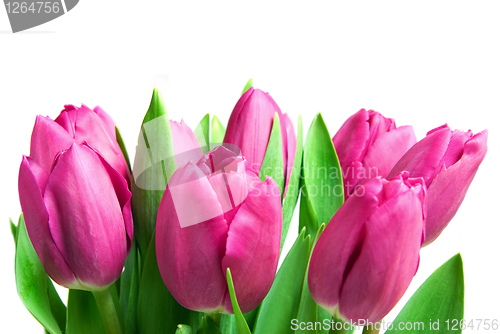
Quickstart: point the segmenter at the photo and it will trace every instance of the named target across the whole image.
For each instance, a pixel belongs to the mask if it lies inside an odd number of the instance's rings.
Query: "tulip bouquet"
[[[15,267],[17,290],[26,307],[48,333],[240,333],[352,333],[362,326],[365,333],[404,332],[434,333],[436,321],[448,331],[460,331],[462,324],[464,283],[461,257],[459,253],[436,270],[412,297],[389,328],[380,329],[384,318],[402,297],[418,269],[420,249],[434,242],[456,213],[486,153],[487,130],[476,134],[451,129],[446,124],[430,131],[418,142],[411,126],[396,127],[395,121],[374,111],[360,110],[348,119],[332,139],[320,113],[314,118],[304,142],[300,115],[296,134],[290,117],[282,112],[270,95],[254,88],[249,80],[229,119],[226,129],[216,116],[205,115],[193,132],[185,123],[170,120],[159,92],[155,89],[139,133],[134,162],[131,166],[121,136],[112,119],[100,108],[66,106],[55,120],[38,115],[31,137],[30,155],[22,158],[19,173],[19,197],[23,212],[17,225],[10,223],[16,246]],[[299,234],[278,270],[278,263],[300,193]],[[67,302],[63,303],[52,282],[69,289]],[[406,324],[423,323],[417,331]]]

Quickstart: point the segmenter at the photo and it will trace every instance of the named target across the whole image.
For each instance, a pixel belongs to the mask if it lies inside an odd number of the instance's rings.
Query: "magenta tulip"
[[[279,107],[270,95],[259,89],[255,89],[251,87],[243,94],[235,106],[230,117],[224,139],[224,143],[228,143],[233,144],[240,148],[242,154],[256,171],[260,171],[260,168],[264,159],[273,124],[275,112],[279,114],[282,141],[283,159],[283,164],[285,180],[289,180],[289,165],[293,163],[295,152],[296,140],[292,125],[288,117],[284,116]],[[294,142],[289,144],[288,141]]]
[[[176,162],[176,167],[179,168],[183,167],[190,161],[195,163],[203,156],[203,152],[197,139],[194,133],[187,125],[182,119],[180,123],[172,120],[170,120],[170,126],[171,130],[174,149],[175,158]]]
[[[83,105],[79,108],[72,105],[65,105],[65,109],[60,114],[54,121],[47,117],[37,116],[31,139],[31,146],[30,155],[45,171],[50,172],[55,156],[62,150],[68,149],[74,143],[80,144],[86,142],[101,154],[128,182],[129,180],[129,170],[126,161],[116,140],[115,125],[109,116],[99,106],[92,110]]]
[[[428,132],[426,137],[413,146],[401,159],[390,172],[389,177],[404,170],[409,171],[411,177],[421,177],[425,180],[428,191],[426,226],[426,239],[423,246],[429,245],[438,237],[454,216],[465,197],[467,191],[487,151],[487,130],[474,135],[470,132],[452,131],[446,124]]]
[[[362,320],[374,323],[380,321],[396,304],[405,292],[418,268],[419,252],[423,238],[423,222],[425,211],[425,185],[422,179],[410,179],[407,172],[396,176],[388,181],[379,177],[366,182],[362,187],[364,195],[349,197],[332,218],[317,242],[311,258],[308,276],[308,282],[311,295],[316,302],[331,314],[354,323]]]
[[[233,313],[226,278],[226,269],[230,268],[239,304],[243,312],[248,312],[258,306],[270,289],[276,272],[279,256],[282,220],[280,193],[277,184],[269,177],[262,183],[256,172],[252,170],[245,159],[222,146],[218,146],[200,159],[197,164],[189,163],[175,171],[168,184],[159,207],[156,231],[156,250],[159,269],[166,287],[177,301],[186,308],[197,311]]]
[[[125,179],[95,150],[87,144],[72,144],[69,149],[60,153],[55,159],[53,168],[49,173],[30,157],[24,157],[20,167],[19,180],[19,195],[28,234],[35,249],[48,275],[57,283],[70,289],[102,290],[119,278],[132,241],[133,227],[130,205],[131,195]]]
[[[356,186],[378,176],[386,178],[393,167],[406,151],[416,143],[415,134],[411,126],[396,127],[394,119],[386,118],[379,113],[372,110],[361,109],[346,121],[333,138],[333,143],[338,156],[343,175],[344,185],[344,194],[346,198],[352,195],[355,190]]]

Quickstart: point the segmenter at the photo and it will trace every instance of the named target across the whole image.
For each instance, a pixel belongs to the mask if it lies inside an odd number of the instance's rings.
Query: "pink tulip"
[[[404,170],[409,171],[410,177],[421,177],[425,180],[428,191],[428,197],[426,225],[426,239],[423,246],[429,245],[438,237],[454,216],[462,202],[471,183],[487,151],[487,129],[473,136],[471,131],[465,132],[456,130],[452,131],[446,124],[428,132],[426,137],[413,146],[401,159],[390,172],[389,177]]]
[[[169,181],[158,211],[156,234],[156,249],[159,269],[166,287],[177,301],[183,306],[194,311],[233,313],[226,278],[226,270],[230,267],[239,304],[243,312],[249,312],[260,304],[271,287],[277,267],[279,256],[282,220],[280,193],[277,184],[269,177],[262,183],[256,172],[252,170],[245,159],[222,146],[218,146],[200,159],[197,164],[189,163],[175,172]]]
[[[420,247],[423,239],[423,222],[425,210],[425,187],[423,179],[410,179],[407,172],[396,176],[388,181],[379,177],[369,181],[362,186],[365,193],[361,196],[350,196],[332,218],[317,242],[311,258],[308,276],[308,282],[311,295],[316,302],[331,314],[356,323],[362,319],[375,323],[383,318],[396,304],[405,292],[418,268]]]
[[[129,180],[129,170],[120,148],[116,140],[115,125],[109,116],[99,106],[92,110],[83,105],[79,108],[72,105],[65,105],[65,109],[60,114],[54,121],[47,117],[37,116],[31,139],[31,146],[30,155],[45,171],[50,172],[55,156],[62,150],[68,149],[74,143],[80,143],[87,142],[105,158],[128,182]]]
[[[53,168],[49,173],[31,157],[24,157],[20,167],[19,180],[19,195],[28,234],[35,249],[48,275],[57,283],[70,289],[100,290],[110,285],[119,278],[132,241],[133,227],[130,205],[131,195],[125,179],[95,150],[87,144],[72,144],[69,149],[60,153],[55,159]]]
[[[372,110],[361,109],[346,121],[333,138],[333,143],[338,156],[343,175],[344,185],[344,193],[346,198],[352,195],[357,185],[379,176],[386,178],[393,167],[408,149],[416,143],[416,138],[412,126],[402,126],[397,128],[394,119],[386,118],[379,113]]]
[[[174,149],[176,163],[176,167],[179,168],[183,167],[190,161],[195,163],[203,156],[203,152],[197,139],[194,133],[187,125],[182,119],[180,123],[172,120],[170,120],[170,126],[171,130]]]
[[[240,148],[242,154],[256,171],[260,171],[261,166],[264,159],[274,120],[275,112],[279,114],[282,141],[283,159],[283,164],[285,180],[289,180],[289,174],[286,170],[291,170],[289,166],[293,161],[295,154],[296,139],[293,130],[293,126],[288,117],[285,117],[276,103],[268,93],[264,93],[262,90],[251,87],[243,94],[235,106],[230,117],[224,139],[224,143],[228,143],[233,144]],[[294,142],[289,144],[288,141]]]

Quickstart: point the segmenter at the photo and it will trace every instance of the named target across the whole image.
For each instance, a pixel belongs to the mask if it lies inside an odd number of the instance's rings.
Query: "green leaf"
[[[306,267],[308,262],[311,239],[310,235],[305,235],[305,229],[302,230],[285,259],[277,274],[272,286],[268,294],[261,304],[253,332],[254,334],[281,333],[290,333],[291,322],[294,317],[303,284]]]
[[[225,134],[225,128],[223,124],[221,122],[216,115],[214,115],[212,121],[211,141],[212,145],[211,148],[215,144],[219,145],[223,143],[224,138]]]
[[[12,219],[9,218],[10,222],[11,232],[13,236],[15,244],[17,243],[17,226],[13,223]]]
[[[238,334],[236,320],[234,314],[222,314],[220,324],[220,329],[223,334]],[[242,314],[249,328],[252,329],[256,321],[257,315],[260,309],[260,305],[252,311]]]
[[[258,307],[247,313],[244,313],[243,315],[247,324],[250,329],[254,329],[253,328],[255,324],[256,320],[260,308],[260,304]]]
[[[70,289],[68,294],[67,321],[66,334],[83,334],[87,333],[98,334],[105,334],[105,331],[102,319],[100,314],[94,297],[92,293],[88,291]]]
[[[63,322],[60,316],[60,308],[57,302],[57,298],[52,294],[50,286],[54,289],[52,283],[45,272],[41,262],[32,245],[27,233],[23,217],[21,214],[17,229],[17,236],[15,260],[15,272],[17,289],[19,296],[23,303],[29,311],[42,326],[49,332],[53,334],[62,332],[58,324]],[[54,315],[53,311],[58,312],[59,323]]]
[[[175,334],[192,334],[193,332],[191,327],[187,325],[181,324],[180,323],[177,327]]]
[[[307,266],[303,276],[301,296],[300,297],[300,301],[298,305],[297,314],[296,318],[300,324],[302,322],[306,323],[310,322],[314,323],[319,322],[323,323],[325,319],[330,321],[331,317],[327,312],[317,305],[315,301],[313,300],[308,287],[308,271],[310,259],[315,245],[325,227],[324,222],[319,228],[315,235],[308,255]],[[311,330],[301,330],[299,329],[294,332],[297,333],[311,333]],[[322,329],[320,330],[313,330],[313,333],[327,333],[329,332]]]
[[[194,132],[202,149],[204,155],[205,154],[211,149],[210,146],[210,115],[208,112],[202,119],[196,128]]]
[[[143,264],[156,224],[156,218],[160,201],[166,188],[167,181],[176,169],[172,136],[170,124],[164,103],[158,90],[154,89],[149,108],[144,118],[138,140],[134,162],[131,186],[132,196],[132,210],[134,217],[135,233]]]
[[[179,305],[167,289],[164,284],[159,271],[157,263],[155,247],[155,237],[153,235],[144,265],[140,281],[137,310],[137,324],[139,333],[174,333],[178,325],[183,323],[191,325],[193,332],[197,330],[198,324],[201,319],[201,313],[188,310]]]
[[[220,330],[215,323],[211,318],[207,316],[203,316],[201,320],[200,326],[197,331],[196,333],[199,334],[221,334]]]
[[[393,328],[386,331],[386,334],[395,333],[399,333],[398,329],[399,323],[403,326],[410,321],[413,325],[413,330],[405,331],[405,333],[433,333],[437,334],[442,333],[461,333],[460,322],[463,318],[464,312],[464,286],[463,265],[461,255],[457,254],[446,262],[431,275],[420,287],[410,299],[393,322]],[[451,330],[456,321],[457,323],[456,330]],[[417,322],[420,329],[416,328]],[[431,329],[431,325],[436,326]]]
[[[245,85],[241,95],[243,95],[248,89],[252,87],[253,83],[253,80],[251,78],[247,81],[246,85]]]
[[[125,269],[120,278],[120,306],[122,310],[125,321],[125,333],[137,333],[137,303],[139,287],[140,269],[140,258],[136,244],[135,237],[129,254],[125,263]]]
[[[131,171],[132,171],[129,157],[124,143],[123,138],[117,126],[115,126],[116,139],[118,144],[125,159],[128,167],[130,172]]]
[[[344,201],[342,174],[337,155],[327,128],[320,112],[313,121],[308,132],[304,147],[303,189],[304,205],[301,200],[300,228],[305,226],[307,233],[314,234],[322,223],[327,224]],[[306,219],[305,215],[309,215],[309,219]]]
[[[261,180],[265,182],[266,175],[271,177],[277,184],[280,190],[280,194],[283,195],[284,183],[284,172],[283,157],[281,133],[281,129],[280,125],[279,116],[276,111],[274,119],[270,137],[262,165],[260,171],[259,175]]]
[[[296,150],[293,166],[286,193],[284,198],[283,209],[283,222],[280,253],[281,252],[287,236],[289,228],[297,202],[299,194],[298,187],[299,189],[300,178],[302,166],[303,148],[303,135],[302,118],[299,114],[298,125],[298,132]]]
[[[236,321],[237,328],[238,330],[238,334],[251,334],[250,330],[242,313],[237,301],[237,296],[236,298],[234,287],[230,270],[230,268],[227,268],[227,278],[228,288],[233,309]]]

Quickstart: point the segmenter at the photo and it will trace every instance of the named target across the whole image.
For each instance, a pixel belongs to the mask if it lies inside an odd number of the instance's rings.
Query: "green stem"
[[[112,297],[108,289],[98,291],[92,291],[98,307],[104,326],[106,334],[123,334],[121,329],[117,312],[114,305]]]
[[[205,313],[206,316],[210,317],[217,326],[220,329],[221,317],[222,314],[218,312],[213,312],[215,313]]]
[[[363,334],[378,334],[380,331],[380,324],[377,325],[379,326],[365,326],[363,330]]]

